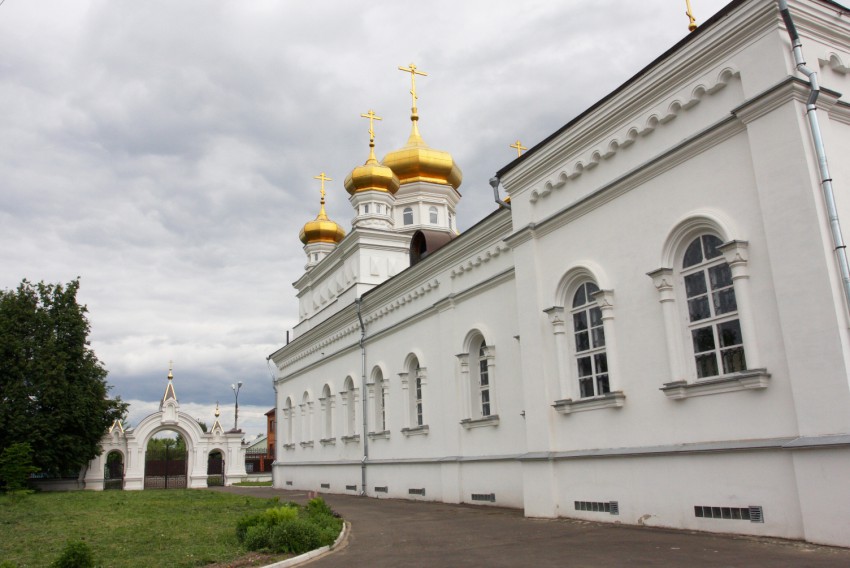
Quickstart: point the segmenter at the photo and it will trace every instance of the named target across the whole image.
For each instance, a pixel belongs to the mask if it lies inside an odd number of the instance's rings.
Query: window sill
[[[461,426],[465,429],[469,430],[470,429],[482,427],[494,427],[499,425],[499,415],[491,415],[489,416],[480,418],[472,419],[467,418],[460,421]]]
[[[409,428],[402,428],[401,432],[407,437],[421,435],[427,435],[429,431],[429,425],[423,425]]]
[[[293,450],[296,448],[296,444],[292,443],[288,443],[290,444],[283,444],[283,449],[286,450]]]
[[[300,446],[303,448],[311,448],[314,446],[314,442],[312,441],[308,441],[304,442],[300,442]]]
[[[321,439],[320,442],[322,446],[324,446],[335,445],[336,441],[336,440],[335,436],[334,438],[329,438]]]
[[[390,439],[390,430],[384,430],[377,432],[369,432],[368,435],[369,439],[373,440],[380,439]]]
[[[768,388],[770,375],[765,368],[744,371],[737,373],[705,379],[701,379],[694,382],[678,381],[667,383],[660,388],[668,398],[678,400],[691,397],[716,394],[746,390],[758,390]]]
[[[342,436],[341,438],[343,442],[343,443],[347,444],[352,443],[359,443],[360,439],[360,435],[359,434],[355,434],[355,435],[346,436]]]
[[[558,400],[552,405],[559,413],[568,414],[576,412],[601,409],[606,408],[619,408],[623,406],[626,397],[622,391],[615,391],[599,396],[591,397],[574,400],[570,399]]]

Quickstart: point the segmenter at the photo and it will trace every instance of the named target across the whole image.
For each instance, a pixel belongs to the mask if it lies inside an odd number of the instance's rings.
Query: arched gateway
[[[124,429],[118,420],[101,440],[102,453],[91,461],[85,476],[85,490],[104,490],[106,481],[116,478],[115,466],[107,464],[108,456],[117,452],[121,455],[124,468],[123,475],[123,490],[142,490],[145,486],[145,455],[149,440],[162,431],[172,431],[178,433],[185,441],[187,453],[186,476],[186,486],[190,488],[206,488],[210,455],[220,451],[224,463],[223,484],[228,485],[242,481],[247,477],[245,469],[245,447],[242,443],[242,431],[224,431],[218,419],[219,413],[217,408],[215,421],[209,432],[204,432],[196,419],[179,410],[179,405],[172,382],[173,374],[169,371],[166,389],[160,404],[160,410],[146,417],[134,428]]]

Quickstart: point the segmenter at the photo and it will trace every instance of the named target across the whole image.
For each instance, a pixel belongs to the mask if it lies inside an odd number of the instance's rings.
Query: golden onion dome
[[[315,178],[322,180],[322,184],[320,205],[320,212],[314,220],[306,223],[301,230],[299,234],[299,239],[306,245],[316,243],[331,243],[336,244],[342,241],[345,236],[345,231],[336,223],[329,219],[325,211],[325,198],[324,181],[332,181],[323,174]]]
[[[350,195],[364,191],[383,191],[394,195],[399,187],[400,182],[393,170],[379,163],[375,157],[374,148],[374,135],[373,120],[382,120],[371,110],[361,116],[370,120],[370,154],[368,160],[361,166],[356,167],[344,180],[344,187]]]
[[[463,174],[450,153],[430,148],[424,141],[419,133],[417,124],[418,116],[415,111],[411,116],[412,128],[410,136],[405,146],[398,150],[388,153],[382,161],[383,165],[391,168],[398,178],[401,185],[418,181],[428,182],[452,186],[455,190],[460,186]]]

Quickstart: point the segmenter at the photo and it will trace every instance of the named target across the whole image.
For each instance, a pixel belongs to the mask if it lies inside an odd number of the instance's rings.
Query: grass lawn
[[[124,567],[188,567],[233,561],[248,554],[238,543],[235,532],[236,522],[243,514],[262,511],[274,505],[277,501],[203,490],[147,490],[143,491],[103,491],[48,492],[16,497],[0,496],[0,559],[13,562],[21,568],[47,566],[60,555],[66,542],[71,539],[83,539],[92,548],[97,566]]]
[[[245,481],[232,484],[235,486],[246,487],[256,487],[265,486],[272,487],[272,481]]]

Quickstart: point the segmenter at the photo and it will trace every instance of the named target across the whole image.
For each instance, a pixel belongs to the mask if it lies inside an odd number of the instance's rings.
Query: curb
[[[264,566],[261,568],[287,568],[301,564],[333,552],[342,544],[344,544],[348,537],[350,532],[350,524],[345,520],[342,529],[339,535],[333,544],[319,548],[295,557]]]

